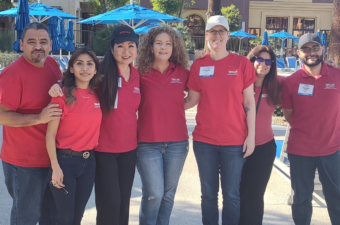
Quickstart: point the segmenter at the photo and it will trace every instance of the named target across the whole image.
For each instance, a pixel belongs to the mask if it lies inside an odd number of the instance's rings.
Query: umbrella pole
[[[242,39],[240,37],[239,42],[239,55],[240,53],[241,45],[241,41]]]
[[[60,60],[62,57],[62,49],[60,47]]]

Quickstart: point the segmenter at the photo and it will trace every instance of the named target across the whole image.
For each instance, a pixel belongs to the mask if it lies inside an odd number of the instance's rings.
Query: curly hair
[[[265,77],[263,83],[264,88],[266,88],[268,95],[267,102],[275,105],[279,105],[281,102],[281,87],[277,74],[277,68],[276,57],[273,51],[270,47],[262,45],[258,45],[250,51],[247,57],[253,65],[260,53],[264,52],[268,53],[273,61],[271,65],[270,71],[268,73]]]
[[[75,92],[77,87],[75,81],[75,74],[71,73],[70,69],[74,64],[77,59],[80,55],[85,54],[89,55],[93,60],[95,64],[95,67],[97,72],[94,76],[90,81],[89,84],[89,88],[92,92],[101,81],[103,77],[99,74],[99,70],[100,64],[97,58],[95,53],[91,50],[87,48],[76,49],[72,54],[72,57],[70,58],[67,70],[63,73],[62,82],[62,87],[64,88],[66,99],[66,104],[69,106],[73,106],[77,99],[74,95],[74,91]]]
[[[172,27],[168,26],[162,26],[158,27],[151,28],[148,33],[141,38],[139,46],[139,50],[137,56],[136,63],[138,67],[138,70],[141,75],[144,75],[151,72],[151,66],[155,60],[152,51],[151,52],[156,36],[162,33],[167,33],[171,38],[173,46],[172,54],[169,60],[170,61],[177,65],[179,65],[186,69],[189,68],[189,59],[188,55],[185,50],[185,46],[184,42],[182,38]]]

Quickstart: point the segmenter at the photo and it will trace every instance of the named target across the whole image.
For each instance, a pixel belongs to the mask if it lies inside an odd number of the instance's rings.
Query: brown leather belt
[[[80,151],[74,151],[70,149],[61,149],[57,148],[58,151],[62,153],[68,154],[68,155],[81,157],[85,159],[89,158],[91,154],[92,155],[93,154],[93,150],[89,150],[78,152]]]

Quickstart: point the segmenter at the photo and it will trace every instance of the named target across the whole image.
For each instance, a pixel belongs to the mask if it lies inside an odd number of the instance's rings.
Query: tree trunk
[[[101,4],[101,9],[102,13],[105,13],[106,11],[106,7],[105,0],[99,0],[100,6]]]
[[[181,7],[179,12],[178,17],[181,18],[181,14],[182,15],[185,3],[185,0],[181,0],[182,2]]]
[[[208,3],[208,8],[207,17],[209,20],[210,16],[218,15],[222,15],[221,10],[221,0],[209,0]],[[210,51],[207,46],[207,41],[205,41],[205,50],[206,52],[210,52]]]
[[[330,36],[330,40],[328,57],[329,59],[333,59],[337,65],[338,66],[340,66],[340,55],[339,57],[340,49],[340,0],[334,0],[333,13],[332,19],[333,18]]]

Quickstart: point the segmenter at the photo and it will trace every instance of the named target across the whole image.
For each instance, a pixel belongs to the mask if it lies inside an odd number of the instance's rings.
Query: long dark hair
[[[93,60],[95,64],[95,67],[97,72],[91,80],[90,79],[89,86],[89,91],[93,91],[100,82],[102,78],[102,77],[99,72],[100,64],[95,53],[91,50],[87,48],[76,49],[72,54],[72,56],[69,61],[67,70],[63,73],[62,82],[62,87],[64,88],[66,99],[66,104],[70,106],[73,106],[77,99],[74,95],[74,93],[77,87],[75,81],[75,75],[70,71],[71,67],[73,67],[74,63],[80,55],[85,54],[89,55]]]
[[[281,87],[277,74],[277,66],[276,57],[273,51],[270,47],[262,45],[259,45],[252,49],[249,53],[247,57],[251,62],[253,64],[260,53],[265,52],[267,52],[270,56],[273,61],[270,70],[263,80],[263,87],[267,90],[268,96],[267,101],[272,104],[275,105],[279,105],[281,102]]]
[[[100,100],[101,108],[103,113],[109,113],[114,108],[118,87],[118,82],[119,74],[117,65],[116,60],[113,55],[111,49],[113,49],[114,44],[113,40],[110,44],[110,48],[107,51],[100,65],[100,73],[105,75],[104,76],[103,80],[99,85],[99,87],[97,92],[99,100]]]

